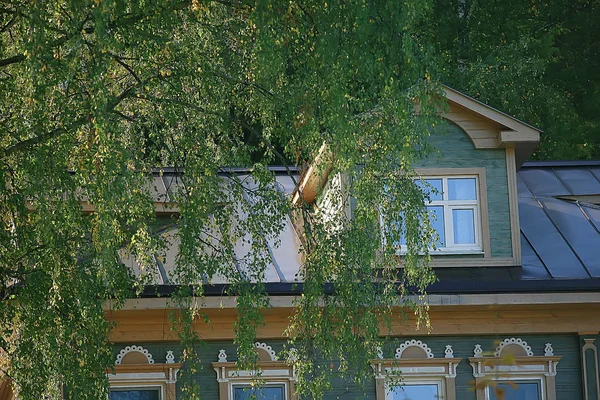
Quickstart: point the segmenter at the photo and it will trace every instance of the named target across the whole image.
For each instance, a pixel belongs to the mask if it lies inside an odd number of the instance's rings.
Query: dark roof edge
[[[521,168],[525,168],[530,167],[530,168],[541,167],[575,167],[596,166],[600,166],[600,160],[571,160],[567,161],[556,160],[552,161],[530,161],[523,164]]]
[[[590,279],[559,279],[545,280],[467,281],[436,282],[427,289],[427,294],[465,294],[518,293],[579,292],[600,292],[600,277]],[[273,296],[297,296],[303,293],[303,283],[263,283],[266,294]],[[179,287],[172,285],[159,285],[155,286],[147,286],[140,296],[144,298],[169,297],[175,293]],[[234,289],[230,284],[217,284],[213,285],[204,285],[204,295],[208,297],[221,296],[235,296]],[[332,284],[326,284],[325,289],[325,294],[334,294],[334,288]]]
[[[166,175],[183,174],[184,172],[182,168],[168,167],[156,167],[152,169],[152,173],[155,175],[163,174]],[[287,166],[272,165],[274,166],[268,166],[268,169],[276,173],[287,173],[289,169],[289,171],[293,173],[297,173],[301,168],[294,166],[285,167]],[[221,167],[218,172],[221,173],[225,172],[232,173],[248,173],[252,172],[252,167]]]

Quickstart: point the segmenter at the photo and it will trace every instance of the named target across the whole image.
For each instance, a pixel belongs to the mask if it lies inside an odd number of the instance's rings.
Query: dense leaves
[[[112,363],[102,305],[109,299],[117,306],[153,281],[154,263],[172,242],[163,226],[176,226],[179,249],[175,271],[166,279],[182,288],[176,297],[184,309],[179,332],[185,345],[197,339],[190,322],[202,314],[191,306],[190,296],[202,296],[203,286],[216,276],[226,276],[239,297],[240,317],[235,327],[241,362],[252,363],[252,343],[268,300],[261,284],[268,261],[267,241],[275,240],[288,214],[301,223],[304,291],[287,333],[297,350],[298,391],[317,399],[328,386],[332,369],[360,380],[366,372],[396,305],[406,305],[405,288],[423,289],[433,280],[424,255],[435,239],[423,220],[423,195],[414,184],[410,172],[413,161],[428,154],[427,132],[441,106],[435,81],[440,81],[546,130],[538,158],[590,158],[599,156],[599,105],[598,2],[589,1],[371,1],[318,1],[86,0],[18,1],[0,3],[0,319],[0,371],[12,378],[21,399],[58,398],[63,387],[76,399],[99,399],[106,390],[105,371]],[[270,165],[306,166],[325,142],[333,169],[328,194],[316,208],[301,201],[294,205],[278,191]],[[156,222],[154,192],[148,178],[165,170],[177,177],[177,189],[168,198],[178,206],[177,218]],[[399,261],[394,245],[403,234],[407,239],[408,253]],[[121,260],[135,256],[143,273],[134,275]],[[238,260],[234,247],[238,241],[247,241],[248,253]],[[193,370],[194,354],[189,347],[186,361]],[[398,276],[397,263],[404,263],[403,276]],[[185,395],[198,396],[191,384]]]
[[[154,263],[169,242],[155,219],[155,196],[148,178],[166,168],[177,177],[177,190],[170,194],[179,211],[177,218],[165,223],[177,225],[179,249],[176,269],[167,281],[181,285],[177,298],[184,307],[190,296],[202,296],[203,285],[218,275],[227,277],[239,298],[240,318],[235,327],[241,362],[252,362],[252,343],[268,300],[261,286],[268,261],[266,243],[276,238],[293,206],[277,189],[268,164],[304,165],[325,142],[334,156],[332,177],[342,172],[348,185],[332,192],[339,204],[350,205],[349,192],[355,197],[352,222],[347,219],[346,207],[337,207],[326,215],[300,201],[293,213],[304,222],[305,292],[289,330],[292,339],[302,336],[298,351],[299,391],[317,397],[327,388],[330,360],[342,360],[338,370],[345,372],[354,363],[365,369],[378,344],[381,318],[390,317],[394,306],[404,304],[396,289],[397,271],[394,243],[399,238],[399,216],[408,218],[410,251],[405,262],[406,282],[422,290],[432,279],[418,253],[428,247],[429,230],[418,223],[422,213],[422,196],[410,177],[411,162],[427,151],[427,127],[438,96],[427,69],[432,52],[417,33],[420,25],[431,18],[429,2],[296,2],[66,0],[30,2],[16,1],[0,6],[0,244],[2,372],[12,378],[21,399],[58,398],[63,388],[76,399],[99,399],[106,390],[105,369],[112,364],[107,322],[103,319],[103,304],[110,299],[117,306],[153,280]],[[190,345],[197,336],[189,327],[199,313],[191,307],[179,322],[183,342]],[[130,255],[136,258],[143,272],[136,275],[121,261]],[[233,248],[238,241],[247,241],[248,253],[240,260]],[[193,370],[194,354],[186,351],[189,372]],[[326,283],[333,283],[337,294],[324,293]],[[413,111],[415,101],[421,103],[419,118]],[[185,394],[198,397],[191,386]],[[244,167],[242,175],[229,167]]]
[[[433,7],[435,18],[424,25],[421,31],[429,36],[441,57],[436,76],[447,84],[507,113],[544,130],[539,149],[535,155],[536,159],[581,159],[600,158],[600,121],[598,111],[600,107],[600,33],[595,27],[600,17],[599,2],[586,0],[568,1],[546,1],[516,0],[504,1],[488,0],[482,1],[458,0],[453,2],[436,1]]]

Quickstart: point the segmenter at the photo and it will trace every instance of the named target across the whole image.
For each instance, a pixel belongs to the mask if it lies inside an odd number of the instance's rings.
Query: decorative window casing
[[[475,380],[477,400],[496,400],[494,393],[495,388],[499,387],[508,391],[537,393],[539,400],[556,400],[555,379],[557,371],[557,365],[561,358],[560,356],[554,356],[552,346],[549,342],[545,346],[543,356],[535,356],[530,346],[520,338],[507,338],[498,344],[491,357],[485,357],[480,345],[475,345],[474,357],[469,359]]]
[[[126,392],[137,391],[146,392],[150,399],[169,400],[176,400],[176,384],[178,372],[181,368],[181,363],[175,363],[175,358],[172,351],[167,351],[166,363],[156,363],[151,353],[146,349],[140,346],[132,345],[126,347],[120,351],[116,358],[114,369],[108,373],[110,388],[109,399],[120,399],[119,394],[125,394]]]
[[[408,340],[397,348],[393,359],[383,359],[383,353],[379,353],[380,358],[372,361],[372,365],[375,371],[376,387],[376,400],[403,400],[407,398],[418,400],[417,393],[423,395],[426,400],[435,399],[456,400],[455,385],[456,369],[461,360],[455,358],[451,346],[446,346],[444,358],[435,358],[430,348],[423,341],[413,340]]]
[[[275,399],[288,400],[296,400],[294,386],[296,379],[292,359],[285,361],[278,360],[275,351],[265,343],[256,342],[255,346],[259,359],[256,370],[239,370],[235,362],[231,362],[227,360],[228,357],[225,350],[220,350],[218,356],[219,361],[212,364],[217,376],[217,380],[219,383],[219,400],[237,400],[249,398],[246,393],[251,392],[252,384],[256,379],[260,379],[261,387],[253,390],[269,390]],[[256,397],[260,400],[260,395]]]

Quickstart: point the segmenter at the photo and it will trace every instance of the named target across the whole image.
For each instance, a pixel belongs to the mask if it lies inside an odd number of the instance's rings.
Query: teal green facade
[[[392,358],[396,347],[406,340],[411,339],[421,340],[431,348],[435,358],[444,358],[445,345],[453,345],[454,357],[463,359],[457,367],[456,385],[456,400],[476,400],[473,371],[468,359],[473,356],[475,345],[480,344],[485,353],[493,351],[499,342],[508,336],[475,336],[471,337],[451,336],[422,336],[420,337],[403,337],[387,342],[384,351],[384,357]],[[584,400],[581,356],[583,339],[574,334],[572,335],[524,335],[518,336],[529,344],[535,356],[544,356],[545,343],[552,343],[554,355],[562,357],[557,367],[556,384],[556,400]],[[199,345],[197,349],[203,368],[191,377],[181,373],[178,383],[179,387],[190,377],[201,389],[202,399],[211,400],[218,400],[218,383],[211,363],[218,361],[217,355],[220,349],[225,349],[229,357],[229,361],[235,361],[235,347],[230,341],[210,341]],[[375,399],[375,384],[373,380],[364,387],[356,387],[351,383],[334,378],[334,388],[325,395],[325,400],[344,399]],[[164,363],[167,350],[173,350],[177,358],[181,355],[181,346],[176,343],[163,342],[165,343],[141,343],[152,355],[156,363]],[[277,351],[283,348],[283,341],[265,341]],[[595,360],[589,361],[588,370],[595,374],[594,366]],[[115,346],[115,354],[122,349],[126,345]],[[588,397],[594,400],[598,397]]]
[[[481,167],[485,168],[486,174],[488,209],[488,216],[490,231],[490,244],[492,257],[512,257],[512,249],[506,156],[506,149],[476,149],[468,135],[459,127],[449,121],[447,124],[431,133],[429,143],[435,148],[435,152],[425,159],[416,164],[414,168],[470,168]]]

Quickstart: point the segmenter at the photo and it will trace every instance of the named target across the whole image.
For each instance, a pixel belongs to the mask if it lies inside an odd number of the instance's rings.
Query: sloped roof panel
[[[589,217],[589,222],[593,225],[598,232],[598,235],[600,235],[600,206],[588,205],[580,204],[581,209],[585,214],[588,219]],[[600,259],[600,248],[596,246],[598,256]]]
[[[522,269],[520,277],[522,279],[551,279],[552,277],[547,269],[529,242],[521,232],[522,256]]]
[[[583,195],[600,194],[600,181],[597,180],[589,169],[585,168],[555,168],[554,171],[564,185],[572,194]]]
[[[285,217],[283,223],[283,229],[277,240],[264,234],[265,250],[258,254],[253,249],[253,239],[250,234],[237,239],[234,245],[230,268],[233,272],[237,272],[241,278],[255,281],[259,278],[249,276],[249,263],[264,263],[265,267],[262,279],[266,283],[286,283],[296,281],[302,262],[299,253],[300,243],[290,217]],[[156,265],[156,270],[151,271],[152,283],[158,285],[173,285],[178,283],[174,274],[180,242],[178,234],[177,221],[171,221],[161,234],[169,243],[164,253],[155,255]],[[157,201],[168,201],[173,191],[181,190],[181,180],[175,174],[165,174],[164,176],[155,175],[150,188]],[[276,171],[276,190],[288,198],[294,189],[296,177],[291,177],[282,171]],[[120,258],[138,276],[143,272],[134,256],[123,253]],[[206,232],[207,236],[202,239],[218,247],[218,240],[222,235],[211,226],[206,226]],[[229,284],[232,280],[216,272],[213,276],[202,277],[203,281],[210,284]],[[252,181],[247,170],[232,171],[238,179],[246,185],[251,185]],[[240,222],[249,217],[248,210],[243,210],[238,204],[237,215]],[[253,199],[245,198],[251,205]]]
[[[554,278],[587,278],[589,275],[582,264],[578,259],[565,239],[550,219],[541,205],[536,199],[524,198],[519,198],[519,211],[522,233],[538,255],[540,259]]]
[[[598,245],[600,245],[600,237],[597,231],[589,222],[578,205],[572,202],[550,198],[540,200],[544,206],[549,217],[560,233],[566,241],[570,249],[583,264],[592,277],[600,277],[600,261]]]
[[[518,197],[524,197],[531,198],[535,197],[533,195],[527,186],[521,174],[517,174],[517,187]]]
[[[565,187],[551,169],[522,169],[519,173],[520,177],[522,178],[529,189],[534,196],[553,196],[573,194]]]
[[[600,167],[593,167],[591,168],[590,169],[591,173],[593,174],[598,181],[600,181]]]

